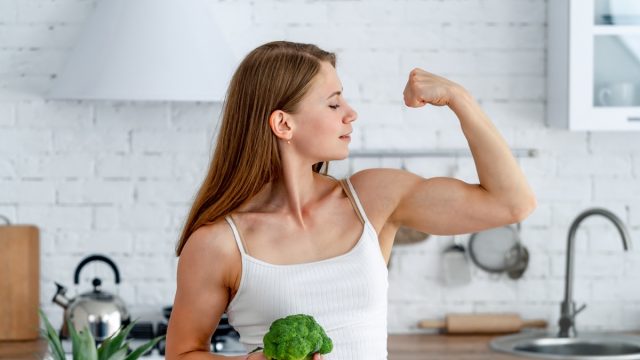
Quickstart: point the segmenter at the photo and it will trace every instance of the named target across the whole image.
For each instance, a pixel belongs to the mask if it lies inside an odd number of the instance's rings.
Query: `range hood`
[[[237,65],[235,57],[224,35],[217,26],[210,6],[203,0],[98,0],[94,13],[89,17],[83,30],[63,69],[56,78],[46,99],[158,101],[223,101],[230,78]]]

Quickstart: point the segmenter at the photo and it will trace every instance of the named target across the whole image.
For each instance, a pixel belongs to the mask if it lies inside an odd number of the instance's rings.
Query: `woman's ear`
[[[285,112],[281,110],[276,110],[269,116],[269,123],[272,130],[277,137],[284,140],[288,140],[292,138],[292,118]]]

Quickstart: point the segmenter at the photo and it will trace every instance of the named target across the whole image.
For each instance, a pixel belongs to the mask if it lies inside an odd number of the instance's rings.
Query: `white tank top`
[[[262,340],[272,321],[289,315],[303,313],[313,316],[332,340],[334,346],[332,352],[322,356],[328,360],[376,360],[387,359],[387,305],[388,273],[385,261],[382,255],[376,231],[367,218],[352,184],[347,177],[347,183],[351,194],[347,193],[364,223],[362,235],[356,245],[347,253],[331,258],[314,262],[288,265],[271,264],[255,258],[245,252],[236,226],[230,216],[224,217],[231,227],[241,253],[242,263],[242,273],[238,291],[226,309],[229,322],[240,334],[240,341],[248,351],[263,346]]]

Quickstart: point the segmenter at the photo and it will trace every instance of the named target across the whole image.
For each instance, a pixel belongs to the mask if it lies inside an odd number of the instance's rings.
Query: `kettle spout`
[[[55,282],[57,289],[56,293],[51,301],[59,305],[65,309],[67,309],[68,306],[71,300],[66,297],[65,294],[67,290],[67,288],[60,284],[56,282]]]

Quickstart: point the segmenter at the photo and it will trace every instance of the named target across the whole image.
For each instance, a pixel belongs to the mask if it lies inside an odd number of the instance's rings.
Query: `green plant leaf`
[[[76,335],[77,337],[77,341],[73,348],[73,360],[97,360],[97,353],[96,344],[91,332],[88,327],[85,327],[83,331]]]
[[[118,350],[112,354],[111,355],[111,356],[106,359],[109,360],[123,360],[126,358],[128,351],[128,345],[127,347],[123,347]]]
[[[129,334],[132,330],[134,326],[138,319],[132,321],[128,326],[119,328],[116,332],[103,341],[103,343],[99,346],[98,351],[98,360],[110,360],[114,358],[114,357],[119,359],[121,355],[115,355],[121,353],[123,348],[125,351],[125,356],[129,349],[129,345],[126,339]]]
[[[108,360],[114,353],[118,351],[118,346],[114,342],[114,340],[117,335],[119,331],[116,331],[108,337],[99,345],[98,350],[98,360]]]
[[[118,350],[122,347],[123,347],[123,342],[124,342],[137,321],[138,320],[134,320],[128,325],[123,329],[121,327],[117,332],[116,330],[116,335],[111,342],[110,347],[110,352],[112,353]]]
[[[144,354],[150,349],[151,349],[161,340],[165,338],[165,334],[161,336],[157,337],[142,345],[135,349],[132,353],[127,356],[125,360],[136,360],[142,356]]]
[[[106,356],[109,349],[110,344],[112,340],[111,336],[106,339],[98,346],[97,350],[98,360],[105,360],[109,357]]]
[[[76,330],[73,324],[69,319],[67,322],[67,327],[72,343],[72,353],[73,359],[77,359],[80,358],[75,356],[79,356],[81,355],[76,355],[76,353],[80,352],[80,346],[81,340],[80,335]]]
[[[58,335],[56,331],[51,324],[42,309],[38,309],[39,313],[45,325],[45,329],[42,329],[44,334],[48,341],[54,360],[66,360],[62,346]]]

